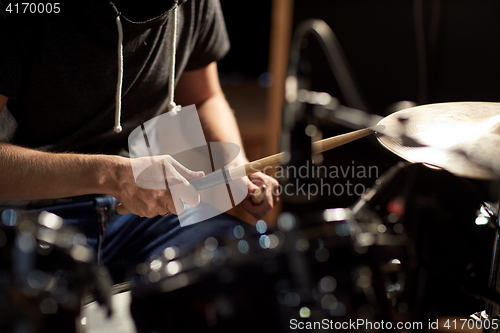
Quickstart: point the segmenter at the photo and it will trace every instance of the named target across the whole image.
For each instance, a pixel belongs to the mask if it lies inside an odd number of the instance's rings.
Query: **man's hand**
[[[205,176],[203,171],[195,172],[186,168],[169,155],[152,157],[155,161],[153,164],[150,157],[145,157],[133,159],[128,159],[122,163],[122,167],[118,169],[118,181],[117,192],[113,194],[129,212],[144,217],[153,217],[159,215],[165,216],[171,213],[178,215],[183,213],[185,207],[184,202],[192,207],[196,207],[200,202],[200,197],[198,193],[188,181]]]
[[[246,198],[243,202],[243,207],[256,218],[259,219],[264,217],[266,213],[273,209],[273,208],[279,201],[278,193],[279,193],[278,183],[277,180],[261,172],[253,174],[246,177],[248,189],[248,194]],[[261,188],[265,183],[266,196],[260,204],[254,204],[251,199],[251,198],[256,190]]]
[[[175,95],[177,103],[184,106],[188,105],[195,104],[197,109],[207,142],[233,142],[243,149],[243,147],[235,117],[225,98],[218,79],[217,64],[214,62],[200,69],[192,71],[185,71],[181,77],[176,87]],[[262,173],[258,173],[245,178],[249,190],[249,194],[242,204],[244,208],[257,218],[262,218],[278,201],[277,195],[272,194],[278,192],[278,184],[276,180]],[[252,204],[250,196],[264,183],[266,184],[266,197],[262,203],[258,205]],[[247,163],[243,150],[238,160],[227,166],[228,169]]]

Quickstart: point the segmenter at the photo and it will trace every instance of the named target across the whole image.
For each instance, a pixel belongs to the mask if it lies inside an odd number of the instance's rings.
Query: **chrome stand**
[[[489,321],[488,325],[483,325],[483,333],[495,333],[499,332],[500,316],[500,306],[488,300],[485,311],[478,312],[470,316],[473,319],[484,322]],[[496,228],[494,246],[491,264],[489,282],[489,288],[497,292],[500,292],[500,276],[499,272],[500,248],[500,213],[499,213],[495,222],[496,224]],[[495,323],[495,325],[491,324]]]

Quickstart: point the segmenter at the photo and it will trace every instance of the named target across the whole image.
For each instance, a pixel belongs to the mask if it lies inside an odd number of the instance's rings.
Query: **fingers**
[[[271,186],[271,190],[270,191],[272,195],[273,201],[273,206],[276,206],[279,202],[280,201],[279,194],[280,190],[279,189],[279,184],[277,181]]]
[[[264,184],[254,192],[251,198],[253,204],[257,205],[262,203],[267,194],[267,188],[266,184]]]
[[[263,184],[263,182],[260,178],[255,180],[249,178],[250,180],[248,183],[248,193],[247,198],[255,193],[255,191],[260,190],[260,186],[264,185]]]
[[[265,185],[266,189],[268,195],[272,195],[274,205],[279,202],[279,184],[277,180],[263,173],[257,173],[247,177],[251,180],[251,184],[249,187],[249,192],[253,190],[253,186],[251,185],[255,185],[261,188]],[[254,195],[258,195],[259,190],[255,190]]]
[[[167,216],[172,212],[166,207],[159,207],[160,209],[158,211],[158,215],[163,216]]]
[[[172,188],[173,197],[177,197],[181,199],[187,204],[192,207],[197,207],[200,202],[200,196],[199,194],[193,186],[187,182],[185,183],[180,184],[182,185],[177,185]]]
[[[127,213],[129,213],[129,211],[126,207],[121,204],[119,204],[116,209],[116,212],[121,215],[123,215]]]
[[[244,209],[248,211],[250,213],[255,217],[259,219],[264,217],[273,207],[273,202],[271,197],[270,199],[268,194],[261,203],[257,205],[252,203],[251,199],[250,198],[246,199],[243,201],[243,205]]]
[[[148,217],[154,217],[160,215],[164,216],[173,213],[178,215],[183,213],[185,209],[185,203],[193,207],[197,206],[200,202],[200,198],[197,192],[188,180],[199,178],[205,176],[204,172],[195,172],[185,167],[169,155],[149,157],[143,157],[130,160],[131,169],[126,169],[122,176],[122,191],[116,195],[117,199],[124,205],[119,208],[121,213],[127,213],[128,211],[139,216]]]
[[[122,202],[116,207],[116,212],[121,215],[129,213],[132,213],[141,217],[151,218],[159,215],[164,216],[168,216],[171,212],[167,206],[169,200],[166,200],[164,193],[164,191],[147,191],[150,198],[149,200],[140,200],[145,197],[140,195],[130,198],[118,199]]]
[[[182,176],[188,180],[191,180],[203,177],[206,175],[203,171],[193,171],[189,169],[181,164],[179,162],[169,155],[167,155],[167,157],[163,160],[165,160]]]
[[[165,176],[167,180],[172,199],[167,206],[170,211],[177,215],[182,214],[185,208],[184,202],[192,207],[196,207],[200,202],[200,196],[196,190],[177,170],[173,165],[169,163],[169,159],[167,157],[166,162],[162,162],[164,167]],[[179,164],[173,159],[171,159],[177,163],[177,168],[183,168],[190,171],[193,176],[193,172]],[[201,174],[205,175],[202,171]]]
[[[261,173],[258,173],[248,176],[249,179],[248,184],[249,193],[242,206],[249,212],[257,218],[261,218],[275,206],[279,202],[278,191],[278,182],[273,178]],[[265,192],[265,196],[257,203],[252,200],[260,193],[261,189]]]
[[[271,178],[266,175],[262,173],[258,172],[260,173],[253,174],[248,176],[251,182],[251,184],[255,185],[255,188],[258,188],[265,184],[267,184],[266,183],[267,178]],[[266,179],[264,179],[265,177]],[[250,187],[249,188],[250,190]]]
[[[185,209],[185,203],[192,207],[198,206],[200,202],[200,196],[196,190],[188,181],[205,176],[205,173],[201,171],[193,171],[184,166],[172,157],[165,154],[161,160],[161,167],[163,175],[163,182],[167,184],[166,188],[162,190],[156,186],[152,186],[143,190],[150,195],[145,195],[140,198],[142,204],[135,204],[136,207],[141,205],[142,209],[132,209],[132,205],[126,204],[126,208],[130,207],[133,213],[140,212],[138,215],[150,217],[160,215],[166,215],[170,213],[178,215],[182,214]],[[262,217],[276,205],[279,201],[278,192],[279,192],[278,183],[275,179],[262,173],[257,173],[247,178],[248,195],[243,203],[244,208],[256,217]],[[265,187],[264,192],[264,197],[260,200],[256,200],[263,186]],[[152,191],[156,193],[152,195]]]

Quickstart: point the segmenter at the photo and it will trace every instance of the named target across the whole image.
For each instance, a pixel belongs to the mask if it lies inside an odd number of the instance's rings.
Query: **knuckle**
[[[151,214],[152,211],[154,211],[154,209],[156,206],[156,204],[151,202],[148,202],[147,207],[147,213],[150,214]]]

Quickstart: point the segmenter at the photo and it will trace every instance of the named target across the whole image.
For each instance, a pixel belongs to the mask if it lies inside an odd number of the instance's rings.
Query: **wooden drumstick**
[[[244,165],[233,168],[227,171],[229,174],[231,179],[236,179],[244,176],[263,171],[270,167],[280,165],[282,164],[285,153],[281,152],[246,164]],[[314,142],[312,145],[313,153],[321,153],[348,143],[362,138],[370,134],[375,132],[375,130],[371,128],[363,129],[340,135]],[[203,179],[208,177],[200,178],[198,179]]]
[[[282,164],[284,159],[285,153],[281,152],[228,170],[224,170],[224,174],[220,171],[213,172],[204,177],[189,181],[194,188],[198,191],[233,180],[259,172],[265,171],[268,168]],[[340,135],[314,142],[312,145],[313,153],[321,153],[359,139],[373,133],[378,129],[375,128],[367,128]],[[120,214],[124,214],[130,212],[120,204],[117,208],[117,212]]]
[[[123,215],[127,213],[129,213],[128,209],[127,209],[121,204],[119,204],[116,209],[116,212],[121,215]]]

